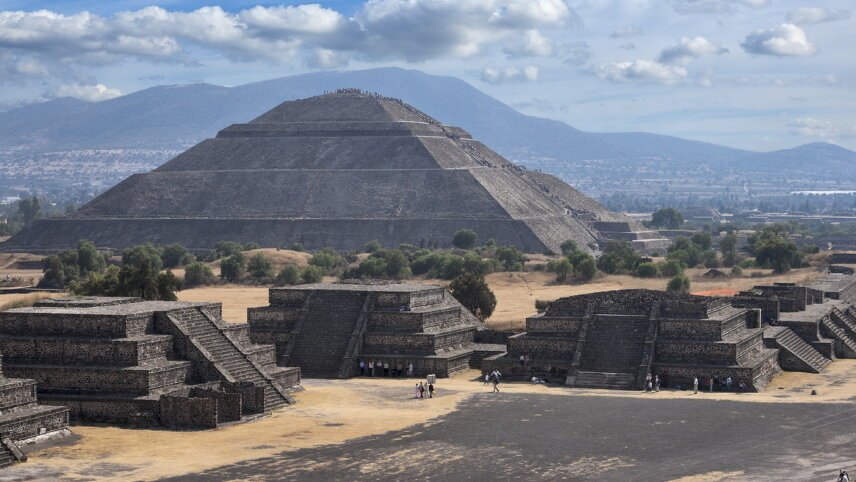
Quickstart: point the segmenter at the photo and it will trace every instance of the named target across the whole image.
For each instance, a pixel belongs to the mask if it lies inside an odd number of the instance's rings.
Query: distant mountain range
[[[430,75],[416,70],[381,68],[361,71],[322,72],[286,77],[234,87],[224,87],[206,84],[154,87],[100,103],[91,103],[69,98],[58,99],[0,113],[0,151],[37,152],[89,149],[183,149],[215,133],[229,124],[248,121],[283,101],[315,95],[342,87],[355,87],[402,99],[443,122],[462,127],[506,157],[568,177],[580,161],[595,160],[618,172],[632,172],[654,165],[660,172],[706,172],[716,176],[738,175],[742,176],[765,175],[842,179],[856,179],[856,152],[827,143],[813,143],[786,150],[760,153],[661,135],[642,133],[589,133],[574,128],[562,122],[524,115],[457,78]]]

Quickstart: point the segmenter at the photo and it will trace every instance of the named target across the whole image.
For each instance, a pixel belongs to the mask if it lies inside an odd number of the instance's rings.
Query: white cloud
[[[686,80],[688,73],[684,67],[678,66],[666,65],[650,60],[637,60],[633,61],[596,64],[591,70],[599,79],[617,83],[642,83],[668,85],[680,84]]]
[[[635,37],[644,35],[644,31],[640,28],[632,25],[628,25],[615,30],[609,34],[609,38],[620,38]]]
[[[320,69],[332,69],[347,66],[349,62],[348,56],[340,52],[338,52],[328,49],[318,48],[312,54],[308,56],[305,63],[308,67]]]
[[[815,53],[816,48],[807,38],[804,30],[797,25],[786,23],[769,29],[756,31],[747,36],[740,45],[748,53],[761,55],[784,56],[807,56]]]
[[[531,65],[520,68],[516,67],[492,68],[484,68],[481,73],[481,79],[486,82],[495,85],[509,83],[535,81],[539,79],[539,67]]]
[[[590,46],[587,42],[572,42],[570,43],[564,44],[559,47],[559,55],[562,59],[563,63],[567,65],[581,65],[586,63],[592,57],[592,50]]]
[[[757,8],[761,8],[770,5],[771,0],[670,0],[674,11],[680,14],[730,14],[735,13],[740,7]]]
[[[825,120],[821,120],[811,117],[798,118],[788,123],[788,127],[791,129],[791,133],[814,139],[829,140],[849,138],[856,137],[856,124],[847,126],[839,126],[832,122]]]
[[[700,57],[708,55],[720,55],[728,52],[728,49],[723,48],[718,43],[714,43],[701,36],[697,36],[693,38],[684,37],[675,45],[664,49],[659,56],[658,61],[665,64],[670,64],[685,65]]]
[[[800,25],[807,24],[814,24],[830,22],[848,19],[852,15],[849,10],[828,9],[819,7],[804,7],[793,10],[787,14],[787,22]]]
[[[526,31],[520,44],[510,46],[505,48],[504,51],[509,58],[534,57],[550,57],[553,53],[553,41],[544,36],[537,30]]]
[[[103,84],[88,85],[74,84],[67,84],[57,87],[52,93],[52,97],[71,97],[92,102],[97,102],[111,99],[122,95],[122,92],[118,89],[108,87]]]

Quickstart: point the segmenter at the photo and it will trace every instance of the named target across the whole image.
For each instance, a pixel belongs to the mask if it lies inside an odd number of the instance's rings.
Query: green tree
[[[758,243],[756,249],[756,261],[759,265],[772,268],[775,273],[785,273],[794,267],[798,267],[802,265],[802,255],[794,242],[789,239],[779,236],[775,236],[763,240]]]
[[[719,246],[722,257],[724,266],[732,266],[736,264],[737,260],[737,245],[738,241],[737,236],[733,233],[728,233],[720,239]]]
[[[567,280],[569,276],[573,273],[574,267],[571,263],[567,258],[563,258],[554,264],[553,269],[556,274],[556,278],[558,282],[563,282]]]
[[[658,264],[660,265],[658,267],[661,275],[667,277],[673,277],[679,274],[682,274],[686,267],[680,260],[674,259],[670,259]]]
[[[289,263],[285,265],[277,276],[276,281],[277,286],[291,285],[295,285],[299,283],[300,279],[300,270],[294,263]]]
[[[32,198],[26,198],[19,201],[17,205],[17,210],[14,217],[26,227],[30,226],[37,220],[42,217],[42,213],[40,201],[37,197],[33,196]]]
[[[180,290],[182,286],[181,281],[169,270],[159,273],[156,280],[157,290],[157,299],[167,301],[176,301],[177,299],[175,292]]]
[[[102,273],[106,267],[106,258],[104,254],[100,253],[92,242],[87,240],[82,240],[78,242],[77,253],[77,265],[81,275],[86,275],[91,272]]]
[[[460,229],[454,233],[452,240],[453,245],[458,248],[467,250],[471,249],[476,246],[478,236],[473,230],[467,229]]]
[[[39,283],[39,286],[49,288],[60,288],[66,286],[65,268],[63,263],[59,256],[55,255],[47,256],[43,261],[43,276]]]
[[[693,234],[690,239],[692,243],[699,247],[702,251],[710,249],[712,240],[710,233],[705,231],[700,231]]]
[[[121,286],[121,291],[127,296],[133,296],[149,300],[156,300],[160,299],[161,294],[158,276],[163,267],[158,248],[149,243],[142,245],[134,246],[123,251],[121,268],[119,274],[119,282]]]
[[[560,246],[561,251],[564,256],[568,256],[577,251],[578,250],[578,246],[576,242],[572,240],[565,240]]]
[[[316,266],[312,266],[310,265],[303,269],[301,273],[301,278],[304,283],[317,283],[322,281],[324,273],[321,269]]]
[[[669,280],[666,287],[667,291],[678,292],[689,292],[690,288],[690,282],[688,278],[683,274],[678,274]]]
[[[246,250],[242,244],[230,241],[219,241],[215,246],[214,253],[215,251],[215,258],[219,259],[231,256],[235,254],[241,253]]]
[[[193,256],[186,248],[179,244],[171,244],[163,247],[161,257],[165,268],[174,268],[186,265],[194,261]]]
[[[193,262],[185,267],[184,286],[189,287],[211,284],[214,282],[215,278],[213,272],[209,266],[200,262]]]
[[[313,255],[308,264],[321,268],[325,274],[330,272],[340,267],[347,265],[347,260],[331,248],[324,248]]]
[[[578,278],[584,281],[590,281],[596,277],[598,270],[594,258],[590,256],[586,258],[581,260],[578,265],[575,266],[575,270],[577,274]]]
[[[220,277],[230,282],[238,282],[243,276],[246,270],[246,262],[242,252],[237,252],[224,259],[221,263],[221,272]]]
[[[623,272],[633,272],[641,261],[641,257],[633,248],[629,242],[612,240],[605,245],[603,252],[597,263],[597,268],[607,273],[612,274]]]
[[[381,249],[382,247],[378,241],[376,240],[372,240],[365,244],[364,249],[365,252],[369,253],[373,253]]]
[[[502,267],[505,271],[522,271],[524,267],[525,258],[520,250],[512,246],[504,246],[496,249],[495,254],[495,258],[501,263]]]
[[[246,269],[252,277],[258,279],[268,278],[272,277],[274,272],[273,265],[269,259],[261,253],[257,253],[251,257]]]
[[[652,217],[651,226],[655,228],[672,229],[676,229],[680,228],[684,221],[682,214],[678,210],[668,207],[670,208],[663,208],[653,213]]]
[[[482,321],[490,317],[496,306],[496,298],[486,282],[484,277],[476,274],[465,273],[455,278],[450,284],[449,289],[453,297]]]

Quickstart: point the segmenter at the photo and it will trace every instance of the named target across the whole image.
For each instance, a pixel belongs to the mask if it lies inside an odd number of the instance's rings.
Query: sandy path
[[[4,470],[4,480],[22,480],[28,478],[49,478],[63,476],[70,479],[150,480],[159,477],[187,474],[246,460],[272,456],[287,451],[343,442],[354,438],[381,434],[424,423],[454,411],[459,403],[472,394],[491,390],[478,381],[473,381],[480,373],[469,371],[450,379],[442,379],[437,382],[438,397],[431,400],[416,400],[412,398],[414,380],[398,379],[304,380],[306,390],[297,394],[298,404],[278,410],[272,416],[253,422],[207,431],[189,431],[143,430],[96,426],[75,426],[71,429],[83,438],[74,444],[43,449],[32,453],[29,462]],[[506,383],[499,386],[503,392],[548,394],[560,396],[709,399],[762,403],[856,403],[856,360],[840,360],[832,364],[825,373],[818,375],[790,372],[779,375],[765,392],[757,394],[705,393],[694,395],[690,392],[664,391],[657,393],[573,389],[524,383]],[[711,474],[710,480],[718,480],[734,474]],[[812,387],[818,391],[817,397],[809,395]]]

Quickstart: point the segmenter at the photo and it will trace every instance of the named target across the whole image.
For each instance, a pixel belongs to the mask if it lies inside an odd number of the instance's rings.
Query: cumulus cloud
[[[804,7],[793,10],[787,14],[787,22],[800,25],[807,24],[814,24],[830,22],[848,19],[851,15],[850,10],[829,9],[818,7]]]
[[[755,8],[765,7],[771,4],[770,0],[671,0],[671,4],[675,12],[681,14],[732,14],[742,7]]]
[[[0,52],[13,53],[17,58],[47,65],[96,65],[122,62],[131,59],[160,62],[177,62],[194,65],[195,47],[210,50],[234,61],[282,64],[300,60],[318,66],[342,66],[348,59],[421,61],[449,57],[465,58],[502,48],[511,57],[553,55],[553,42],[543,34],[542,29],[579,25],[580,20],[564,0],[368,0],[349,16],[317,4],[285,6],[258,6],[231,13],[215,5],[184,12],[155,6],[103,16],[85,12],[69,15],[47,11],[0,11]],[[3,70],[10,70],[11,61],[1,59]]]
[[[492,68],[484,68],[481,73],[481,79],[488,83],[496,85],[508,83],[513,83],[533,81],[538,80],[540,72],[538,66],[531,65],[520,68],[516,67]]]
[[[611,32],[609,36],[611,38],[623,38],[640,36],[644,35],[644,31],[640,28],[632,25],[627,25],[629,26],[622,27]]]
[[[58,86],[52,93],[52,97],[71,97],[92,102],[97,102],[111,99],[122,95],[122,92],[118,89],[108,87],[103,84],[88,85],[72,84],[67,84]]]
[[[592,71],[599,79],[617,83],[631,83],[631,82],[652,84],[671,85],[682,83],[686,80],[688,73],[684,67],[680,66],[667,65],[651,60],[634,60],[634,61],[603,63],[593,66]]]
[[[664,49],[659,56],[658,61],[665,64],[670,64],[685,65],[700,57],[708,55],[720,55],[728,52],[728,49],[722,47],[718,44],[712,42],[701,36],[697,36],[693,38],[684,37],[675,45]]]
[[[807,56],[815,53],[816,48],[807,38],[805,31],[797,25],[786,23],[769,29],[756,31],[747,36],[740,45],[747,53],[761,55],[784,56]]]
[[[827,120],[821,120],[811,117],[793,119],[788,125],[792,133],[806,137],[815,139],[830,140],[856,137],[856,125],[844,126],[839,126]]]

